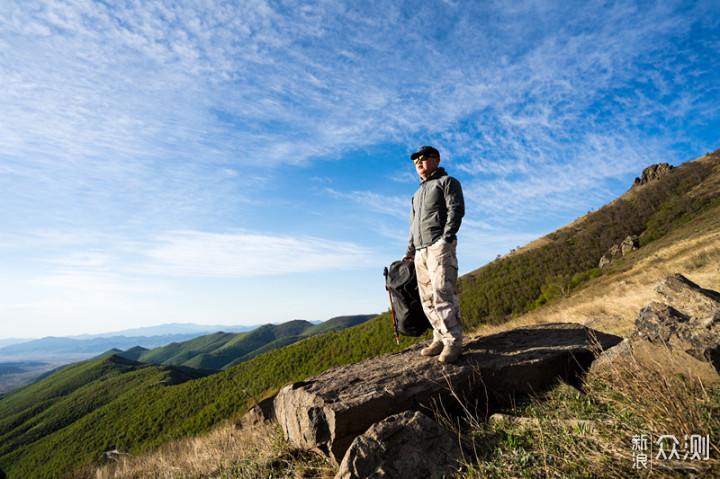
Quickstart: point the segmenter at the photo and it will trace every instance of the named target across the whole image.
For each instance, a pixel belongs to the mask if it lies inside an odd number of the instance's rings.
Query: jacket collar
[[[443,176],[447,176],[447,173],[443,167],[438,167],[427,179],[423,180],[421,180],[421,184],[431,180],[436,179]]]

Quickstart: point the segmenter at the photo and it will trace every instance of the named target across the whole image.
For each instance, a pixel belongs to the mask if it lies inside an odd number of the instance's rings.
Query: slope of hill
[[[60,429],[47,428],[31,441],[18,441],[39,402],[29,398],[23,413],[0,414],[10,431],[0,457],[1,468],[20,477],[61,475],[83,461],[95,461],[107,446],[134,453],[151,449],[173,438],[197,434],[238,415],[257,399],[267,397],[288,382],[301,380],[334,366],[356,361],[396,349],[390,315],[386,313],[361,325],[311,337],[281,349],[274,350],[218,374],[169,387],[161,387],[153,380],[137,385],[131,393],[121,394]],[[496,261],[462,278],[461,306],[466,327],[471,330],[509,320],[528,310],[535,314],[555,308],[568,299],[562,296],[537,301],[547,290],[544,286],[554,281],[570,280],[591,270],[609,247],[631,233],[641,235],[643,247],[598,278],[588,274],[566,291],[569,298],[592,291],[595,284],[616,283],[618,275],[643,261],[650,265],[655,257],[677,244],[718,238],[720,157],[713,155],[679,167],[664,178],[639,189],[633,198],[623,198],[583,218],[574,225],[549,235],[545,244]],[[708,252],[694,261],[704,265],[715,258],[709,246]],[[23,390],[3,396],[0,402],[16,403],[15,395]],[[424,338],[402,338],[402,348]],[[63,464],[58,463],[56,457],[66,458]],[[684,251],[683,257],[688,258],[692,252]],[[93,395],[91,387],[83,393]]]
[[[175,367],[148,365],[112,355],[94,360],[71,365],[41,381],[4,396],[0,402],[0,454],[4,470],[12,471],[18,459],[27,457],[27,452],[32,450],[36,442],[68,427],[76,427],[80,421],[85,423],[84,427],[95,427],[96,423],[87,423],[84,419],[90,414],[141,387],[156,387],[161,384],[178,384],[202,376],[187,369],[181,370]],[[41,464],[32,460],[22,466],[25,471],[36,471],[38,467],[48,470],[60,470],[79,465],[83,460],[82,455],[67,457],[50,454],[43,457]],[[82,446],[86,451],[98,446],[102,449],[112,445],[87,443]],[[21,477],[43,477],[32,472],[28,472]]]
[[[594,271],[601,257],[613,246],[629,235],[638,235],[642,247],[720,204],[720,154],[715,153],[681,165],[654,182],[633,188],[620,198],[574,222],[571,227],[562,228],[546,236],[533,247],[523,248],[514,254],[493,262],[462,277],[459,282],[460,299],[464,322],[470,329],[486,323],[501,323],[512,317],[529,311],[548,300],[543,294],[554,285],[572,286],[581,284],[600,271]]]

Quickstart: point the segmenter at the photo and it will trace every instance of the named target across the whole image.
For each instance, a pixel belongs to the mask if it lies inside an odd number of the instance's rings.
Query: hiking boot
[[[444,348],[442,341],[433,341],[429,346],[421,350],[421,356],[436,356],[442,353]]]
[[[462,351],[462,345],[446,345],[443,349],[441,355],[440,353],[439,361],[445,363],[452,363],[456,361],[460,355]]]

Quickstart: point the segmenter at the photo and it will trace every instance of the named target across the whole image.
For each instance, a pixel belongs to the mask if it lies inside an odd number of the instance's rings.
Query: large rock
[[[274,402],[276,419],[290,442],[298,448],[324,453],[338,464],[353,440],[372,425],[392,415],[408,410],[426,411],[430,414],[442,405],[443,410],[452,410],[457,404],[453,396],[463,399],[464,407],[477,407],[482,411],[487,397],[508,396],[542,390],[561,380],[572,383],[592,363],[597,348],[607,349],[621,341],[619,337],[598,332],[577,324],[555,323],[521,328],[468,341],[464,348],[464,353],[456,363],[447,365],[419,354],[425,344],[417,344],[402,351],[386,354],[360,362],[331,369],[310,379],[287,386],[279,392]]]
[[[644,169],[640,178],[636,178],[634,182],[633,186],[643,185],[661,178],[671,171],[674,167],[667,163],[658,164],[652,165]]]
[[[652,302],[641,311],[636,321],[636,334],[654,344],[665,345],[671,349],[685,352],[696,359],[710,363],[716,370],[720,371],[720,322],[716,320],[710,321],[688,316],[668,305],[657,302]]]
[[[665,302],[689,317],[695,318],[709,325],[714,322],[720,320],[720,293],[700,287],[680,274],[674,274],[664,279],[656,286],[655,291],[660,294]]]
[[[274,402],[275,396],[270,397],[262,400],[249,409],[235,424],[238,429],[246,428],[255,426],[259,424],[269,424],[275,421],[274,412]]]
[[[435,479],[446,477],[457,471],[458,461],[462,454],[457,437],[424,414],[414,411],[407,411],[390,417],[373,425],[363,434],[355,438],[343,459],[335,479],[346,479],[385,478],[391,479],[412,478]]]
[[[636,335],[632,335],[616,346],[606,351],[592,364],[590,371],[593,375],[604,376],[617,376],[620,371],[627,368],[633,370],[639,367],[643,369],[656,372],[665,377],[680,376],[700,381],[706,385],[720,385],[720,375],[710,363],[699,360],[684,351],[670,348],[663,344],[656,344]]]
[[[627,254],[632,251],[639,249],[639,239],[637,235],[631,235],[626,237],[620,245],[620,249],[623,256]]]
[[[665,373],[675,373],[701,380],[705,384],[720,384],[720,307],[720,293],[702,288],[678,273],[661,280],[655,289],[664,302],[653,301],[641,310],[635,322],[635,330],[625,341],[607,351],[593,365],[593,373],[611,372],[622,364],[638,363],[654,370],[662,369]]]
[[[599,261],[599,267],[602,268],[613,264],[618,259],[632,251],[639,249],[639,240],[637,235],[629,235],[619,244],[613,245]]]

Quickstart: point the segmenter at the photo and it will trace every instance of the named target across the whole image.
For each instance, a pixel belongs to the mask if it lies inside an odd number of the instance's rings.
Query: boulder
[[[715,320],[710,322],[706,319],[691,317],[677,310],[671,306],[657,302],[652,302],[641,311],[636,321],[636,330],[635,335],[657,345],[665,345],[672,350],[683,351],[696,359],[710,363],[716,370],[720,371],[720,322]]]
[[[461,407],[484,411],[488,398],[514,396],[542,390],[552,386],[560,380],[577,384],[579,375],[591,364],[598,349],[606,349],[620,342],[622,338],[598,332],[577,324],[555,323],[525,327],[467,341],[462,356],[453,364],[438,363],[437,358],[420,356],[420,350],[427,345],[427,341],[396,352],[386,354],[360,362],[333,368],[317,376],[287,386],[278,393],[274,403],[275,416],[289,442],[300,449],[311,450],[325,454],[335,463],[339,463],[355,438],[363,433],[373,424],[395,414],[408,410],[422,411],[432,415],[434,410],[452,411]]]
[[[702,288],[680,274],[674,274],[660,281],[654,290],[662,297],[664,302],[690,317],[695,318],[709,325],[714,322],[720,320],[720,293],[710,290]]]
[[[704,385],[720,385],[720,376],[713,366],[707,362],[698,360],[685,352],[675,349],[671,349],[664,345],[653,343],[636,335],[627,338],[616,346],[604,352],[591,366],[590,373],[594,375],[605,376],[609,375],[617,376],[619,370],[627,368],[635,369],[639,366],[646,370],[654,371],[666,377],[679,375],[701,381]]]
[[[678,273],[661,280],[655,290],[665,302],[653,301],[641,310],[635,322],[634,332],[620,344],[604,352],[592,367],[592,372],[612,371],[614,367],[623,363],[641,363],[653,370],[676,373],[701,380],[704,384],[720,384],[720,308],[720,293],[702,288]]]
[[[639,239],[637,235],[631,235],[626,237],[620,245],[620,249],[623,256],[632,251],[639,249]]]
[[[605,255],[600,259],[598,267],[599,266],[601,268],[606,268],[604,267],[612,264],[612,258],[607,256],[608,255]]]
[[[671,171],[674,167],[667,163],[658,164],[652,165],[644,169],[642,173],[641,178],[636,178],[634,182],[633,186],[643,185],[661,178]]]
[[[639,249],[639,240],[637,235],[629,235],[619,244],[613,245],[601,259],[598,264],[600,268],[610,265],[616,260],[630,252]]]
[[[355,438],[343,459],[335,479],[396,478],[416,478],[439,479],[450,476],[457,471],[458,461],[463,455],[457,437],[424,414],[416,411],[407,411],[389,417],[373,425],[363,434]]]

